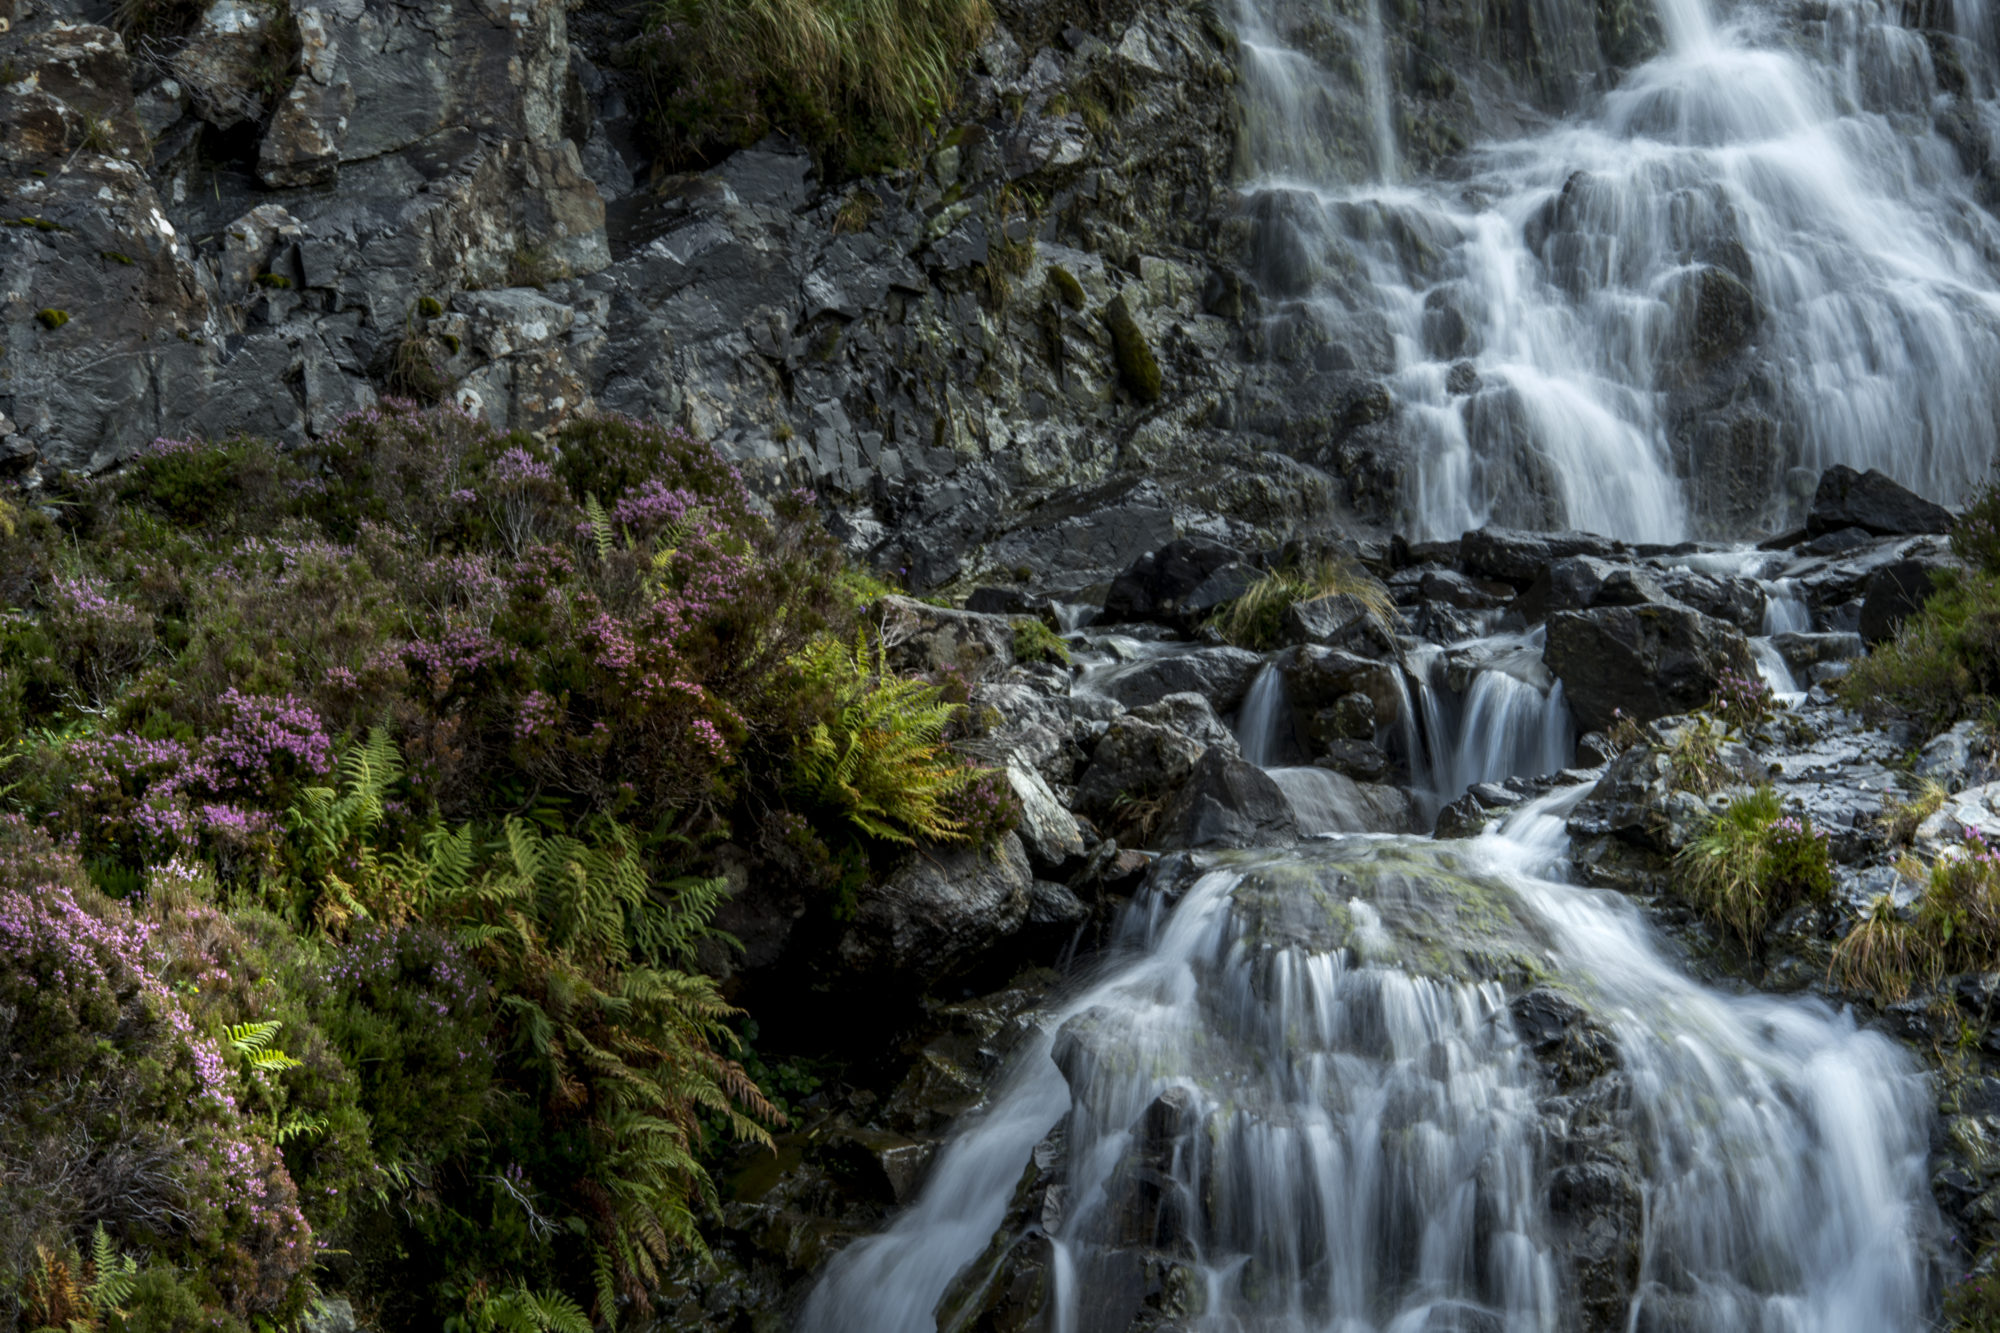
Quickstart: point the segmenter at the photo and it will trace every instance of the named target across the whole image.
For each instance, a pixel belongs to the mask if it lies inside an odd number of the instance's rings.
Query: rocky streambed
[[[902,1047],[813,1091],[779,1152],[731,1181],[715,1270],[690,1272],[668,1319],[676,1327],[1192,1328],[1218,1313],[1323,1320],[1349,1307],[1429,1312],[1426,1327],[1500,1328],[1513,1316],[1584,1328],[1723,1327],[1770,1301],[1805,1301],[1827,1327],[1910,1327],[1943,1282],[2000,1237],[1990,1201],[2000,1180],[1997,977],[1960,975],[1889,1006],[1834,984],[1832,947],[1897,877],[1891,811],[1929,779],[1952,797],[1913,837],[1940,844],[1993,814],[1989,763],[1969,725],[1937,737],[1865,726],[1829,688],[1951,562],[1942,513],[1877,477],[1834,471],[1820,484],[1809,528],[1764,547],[1635,548],[1590,535],[1478,530],[1453,543],[1349,549],[1395,600],[1386,619],[1341,596],[1289,608],[1275,650],[1239,650],[1202,628],[1211,600],[1285,554],[1181,542],[1152,553],[1110,586],[1104,610],[976,592],[977,612],[897,599],[885,606],[887,638],[904,664],[962,671],[1025,813],[1020,831],[990,858],[922,856],[861,899],[832,942],[803,929],[772,957],[814,957],[819,993],[862,1012],[900,989]],[[1670,860],[1731,795],[1767,782],[1830,837],[1836,892],[1781,919],[1753,951],[1674,894]],[[1729,672],[1762,673],[1787,706],[1719,740],[1709,783],[1682,782],[1676,750]],[[1066,630],[1074,666],[1016,660],[1026,618]],[[1420,1142],[1444,1153],[1387,1165],[1360,1150]],[[1727,1181],[1692,1167],[1704,1155],[1728,1157]],[[1440,1201],[1466,1189],[1463,1217]]]

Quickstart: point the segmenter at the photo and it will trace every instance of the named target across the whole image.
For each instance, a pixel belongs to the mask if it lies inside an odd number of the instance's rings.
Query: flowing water
[[[808,1300],[801,1333],[929,1333],[941,1308],[968,1309],[1032,1239],[1039,1313],[1020,1327],[1079,1333],[1162,1326],[1241,1333],[1551,1333],[1587,1326],[1636,1333],[1917,1333],[1935,1309],[1936,1220],[1926,1187],[1931,1098],[1912,1059],[1816,1001],[1722,994],[1693,982],[1626,899],[1565,883],[1563,815],[1584,787],[1540,799],[1468,842],[1357,834],[1375,817],[1355,783],[1301,768],[1280,672],[1266,669],[1235,718],[1245,757],[1272,770],[1315,839],[1288,850],[1211,856],[1198,874],[1157,873],[1087,985],[1045,1015],[983,1104],[944,1145],[918,1201],[882,1233],[844,1250]],[[1413,444],[1399,525],[1412,535],[1449,537],[1489,521],[1584,528],[1652,542],[1786,521],[1798,479],[1836,461],[1880,469],[1940,500],[1958,498],[1987,473],[2000,420],[2000,234],[1929,118],[1941,92],[1932,47],[1872,0],[1832,0],[1820,17],[1658,0],[1665,49],[1571,117],[1532,136],[1478,147],[1453,185],[1413,179],[1398,150],[1396,99],[1379,2],[1240,0],[1248,214],[1261,225],[1262,281],[1284,319],[1307,311],[1337,337],[1362,293],[1387,327],[1400,427]],[[1384,743],[1401,749],[1425,815],[1477,783],[1565,766],[1575,730],[1532,632],[1420,647],[1404,661],[1406,698]],[[1687,415],[1705,311],[1729,307],[1736,283],[1756,309],[1729,422]],[[1766,604],[1755,655],[1774,689],[1798,689],[1770,636],[1816,628],[1778,560],[1748,551],[1686,558],[1700,573],[1759,580]],[[1601,74],[1587,10],[1536,0],[1539,39],[1585,79]],[[1990,96],[1994,21],[1981,4],[1954,4],[1953,77]],[[1059,1177],[1007,1246],[991,1248],[1031,1162]],[[1534,999],[1576,1018],[1562,1040],[1584,1067],[1552,1075]],[[1352,57],[1337,74],[1292,43],[1318,22]],[[1759,482],[1709,448],[1719,433],[1764,448]],[[1174,649],[1120,644],[1128,661]]]
[[[1718,15],[1702,0],[1658,0],[1667,48],[1581,114],[1539,135],[1475,148],[1461,182],[1416,184],[1397,172],[1392,135],[1364,181],[1325,129],[1340,80],[1276,41],[1271,14],[1297,12],[1268,0],[1240,0],[1246,35],[1251,215],[1261,221],[1262,278],[1289,318],[1314,310],[1338,339],[1360,291],[1377,304],[1394,352],[1389,382],[1412,453],[1397,526],[1413,535],[1447,538],[1491,520],[1532,527],[1576,527],[1649,542],[1777,525],[1797,501],[1796,486],[1833,462],[1877,468],[1947,503],[1986,477],[2000,420],[1999,222],[1977,204],[1954,150],[1929,122],[1942,82],[1925,38],[1898,25],[1899,7],[1834,0],[1819,23],[1749,3]],[[1965,40],[1949,44],[1952,77],[1983,88],[1995,39],[1983,8],[1954,6]],[[1717,333],[1734,309],[1753,324],[1722,405],[1698,410],[1718,360],[1737,355],[1736,336]],[[1372,58],[1373,7],[1348,46]],[[1546,29],[1565,11],[1552,3],[1534,10]]]
[[[1084,1332],[1130,1328],[1168,1290],[1187,1328],[1342,1333],[1547,1332],[1569,1327],[1581,1294],[1573,1238],[1579,1225],[1625,1227],[1627,1327],[1658,1333],[1883,1333],[1922,1328],[1929,1296],[1928,1092],[1912,1061],[1889,1041],[1812,1002],[1718,995],[1688,980],[1622,897],[1558,882],[1562,815],[1575,790],[1518,813],[1501,832],[1463,843],[1349,837],[1295,851],[1228,855],[1176,895],[1161,885],[1132,909],[1101,979],[1046,1018],[988,1104],[948,1145],[917,1205],[885,1232],[843,1252],[809,1303],[807,1333],[927,1332],[945,1292],[986,1247],[1038,1142],[1067,1145],[1056,1216],[1044,1210],[1051,1306],[1033,1327]],[[1508,996],[1534,983],[1584,1004],[1616,1046],[1605,1073],[1571,1098],[1552,1097],[1516,1026]],[[1578,1218],[1577,1196],[1611,1200]]]

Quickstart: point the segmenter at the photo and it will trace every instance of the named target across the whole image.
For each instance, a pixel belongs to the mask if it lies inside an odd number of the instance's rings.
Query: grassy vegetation
[[[1071,663],[1072,657],[1068,644],[1056,633],[1040,620],[1028,616],[1012,620],[1013,637],[1012,648],[1015,660],[1026,663],[1044,663],[1067,666]]]
[[[1747,952],[1760,952],[1765,931],[1772,922],[1802,902],[1824,900],[1832,890],[1832,874],[1825,834],[1814,829],[1808,817],[1785,816],[1777,790],[1766,785],[1735,801],[1711,818],[1706,830],[1676,857],[1673,880],[1676,891],[1738,937]]]
[[[670,157],[689,163],[705,161],[776,131],[797,134],[838,174],[878,170],[899,161],[950,106],[968,54],[991,26],[987,0],[663,0],[657,10],[649,73],[655,88],[654,129]]]
[[[1989,970],[2000,951],[2000,855],[1976,831],[1967,829],[1961,843],[1948,848],[1930,863],[1907,856],[1898,868],[1920,888],[1912,905],[1900,909],[1888,897],[1878,899],[1836,947],[1833,960],[1834,979],[1889,1001],[1904,998],[1913,988],[1959,972]]]
[[[997,778],[955,752],[964,683],[898,677],[869,638],[864,607],[880,586],[846,566],[803,492],[760,510],[728,464],[686,434],[613,419],[577,421],[547,442],[404,403],[356,415],[309,449],[159,441],[117,475],[53,480],[37,508],[0,503],[0,952],[0,1323],[160,1333],[291,1326],[315,1289],[345,1291],[383,1329],[572,1329],[642,1318],[665,1265],[698,1246],[713,1151],[761,1140],[783,1117],[751,1077],[732,1010],[694,960],[728,941],[713,930],[725,863],[834,917],[857,885],[917,840],[990,841],[1015,817]],[[108,1304],[90,1292],[114,1271],[131,1290]]]
[[[1285,566],[1266,572],[1243,593],[1219,609],[1210,622],[1231,644],[1264,651],[1280,645],[1284,614],[1295,603],[1317,601],[1344,595],[1356,598],[1373,617],[1385,624],[1395,615],[1393,601],[1385,587],[1354,562],[1337,556],[1325,556]]]

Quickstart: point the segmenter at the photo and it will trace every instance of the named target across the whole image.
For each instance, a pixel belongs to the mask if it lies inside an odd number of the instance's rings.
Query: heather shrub
[[[1942,730],[1960,719],[1979,715],[2000,692],[2000,575],[1988,572],[1941,575],[1936,592],[1900,626],[1894,638],[1855,663],[1841,684],[1842,701],[1872,720],[1905,716],[1930,731]]]
[[[1813,828],[1810,817],[1786,815],[1776,790],[1766,785],[1733,801],[1711,818],[1705,831],[1676,857],[1673,875],[1676,890],[1736,936],[1747,951],[1761,952],[1763,936],[1770,923],[1802,902],[1824,900],[1832,891],[1832,872],[1825,834]]]
[[[692,963],[722,892],[711,858],[725,841],[755,881],[821,895],[826,907],[912,842],[995,840],[1019,818],[1006,782],[959,754],[965,682],[908,680],[888,670],[861,614],[875,584],[848,568],[804,491],[760,503],[715,451],[679,431],[611,419],[572,422],[545,441],[497,431],[464,413],[387,401],[304,448],[157,446],[112,477],[58,479],[59,518],[0,539],[31,565],[0,628],[0,892],[32,892],[0,928],[73,935],[109,980],[10,1011],[17,962],[0,953],[0,1049],[39,1072],[0,1089],[0,1167],[104,1156],[105,1191],[65,1196],[42,1165],[21,1168],[23,1207],[0,1223],[0,1296],[13,1300],[37,1247],[77,1256],[100,1219],[115,1242],[156,1257],[128,1310],[136,1328],[219,1328],[296,1313],[319,1244],[324,1280],[366,1286],[389,1327],[475,1326],[574,1310],[603,1322],[638,1307],[715,1198],[707,1164],[721,1142],[759,1142],[778,1116],[739,1062],[735,1012]],[[98,1110],[58,1120],[48,1098],[80,1095]]]

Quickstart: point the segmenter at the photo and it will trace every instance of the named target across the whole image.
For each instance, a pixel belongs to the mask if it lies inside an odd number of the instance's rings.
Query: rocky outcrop
[[[1919,496],[1876,469],[1862,473],[1844,465],[1834,465],[1821,476],[1807,516],[1807,533],[1815,536],[1851,527],[1879,536],[1898,536],[1949,532],[1953,520],[1950,511]]]
[[[1236,848],[1283,845],[1299,836],[1299,820],[1286,793],[1262,769],[1214,748],[1206,751],[1160,815],[1156,844],[1164,850]]]
[[[1608,728],[1619,716],[1644,721],[1693,710],[1709,702],[1726,670],[1753,679],[1756,669],[1743,634],[1732,626],[1683,606],[1656,604],[1553,613],[1548,619],[1545,661],[1563,683],[1566,697],[1581,726],[1593,730]]]

